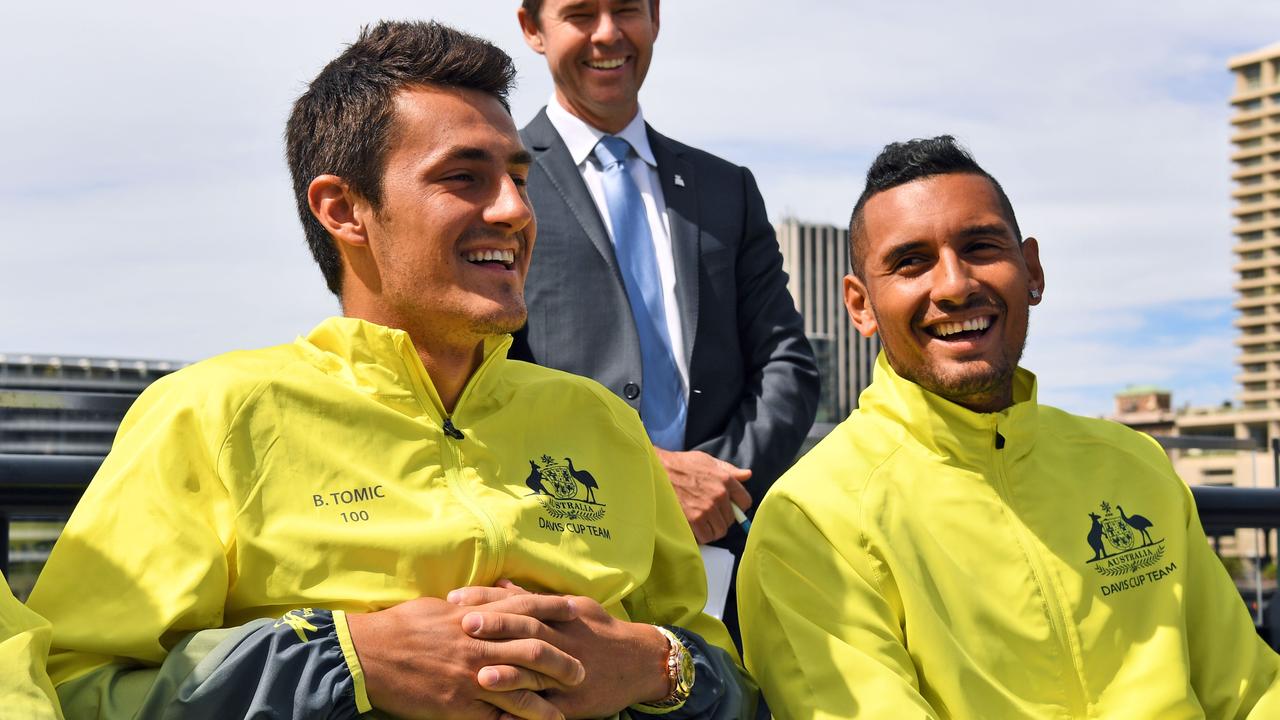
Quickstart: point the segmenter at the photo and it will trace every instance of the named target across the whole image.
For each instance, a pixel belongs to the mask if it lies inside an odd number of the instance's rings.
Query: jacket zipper
[[[1047,605],[1047,613],[1052,632],[1069,666],[1073,681],[1068,691],[1069,711],[1073,717],[1084,718],[1088,716],[1088,701],[1087,692],[1069,632],[1070,620],[1066,615],[1058,593],[1049,581],[1049,570],[1044,566],[1031,533],[1019,522],[1014,521],[1013,527],[1029,563],[1036,583]],[[997,492],[1012,510],[1013,504],[1004,463],[1006,439],[999,431],[998,425],[993,424],[993,465],[996,470]]]
[[[481,572],[478,562],[473,569],[472,581],[481,583],[497,579],[504,562],[506,540],[497,523],[476,498],[463,480],[462,473],[464,467],[459,444],[466,436],[453,422],[453,418],[464,404],[477,382],[477,378],[493,364],[493,358],[499,354],[494,352],[485,358],[469,380],[458,400],[453,414],[443,414],[441,427],[446,438],[443,444],[449,449],[444,460],[448,482],[454,493],[481,523],[490,549]]]

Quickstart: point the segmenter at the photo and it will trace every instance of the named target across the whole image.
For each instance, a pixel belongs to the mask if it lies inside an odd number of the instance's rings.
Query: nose
[[[593,44],[602,45],[608,45],[616,42],[619,38],[621,33],[617,25],[613,20],[611,12],[606,11],[599,14],[597,22],[591,36],[591,40]]]
[[[952,251],[943,251],[933,272],[934,277],[931,289],[931,298],[935,304],[963,306],[977,293],[978,285],[969,264]]]
[[[504,175],[498,186],[497,192],[485,211],[484,220],[491,225],[507,228],[512,232],[518,232],[529,226],[533,219],[533,211],[525,195],[510,175]]]

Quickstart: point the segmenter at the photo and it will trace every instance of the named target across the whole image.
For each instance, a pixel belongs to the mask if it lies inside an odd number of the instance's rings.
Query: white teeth
[[[625,58],[618,58],[620,59],[606,60],[594,60],[587,63],[590,67],[597,69],[613,69],[619,67],[625,63]]]
[[[932,334],[938,337],[946,337],[960,332],[984,330],[990,326],[991,318],[984,316],[960,322],[941,323],[931,327]]]
[[[497,250],[489,249],[483,250],[468,251],[463,258],[469,262],[489,262],[494,261],[509,265],[513,264],[515,257],[515,252],[512,250]]]

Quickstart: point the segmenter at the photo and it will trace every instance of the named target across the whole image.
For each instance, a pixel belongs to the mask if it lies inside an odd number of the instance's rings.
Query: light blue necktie
[[[602,165],[603,186],[612,227],[615,252],[639,337],[642,363],[642,378],[640,415],[651,441],[658,447],[669,450],[683,450],[687,407],[666,321],[662,288],[651,232],[640,192],[626,167],[626,159],[631,149],[627,140],[614,136],[603,136],[593,150]]]

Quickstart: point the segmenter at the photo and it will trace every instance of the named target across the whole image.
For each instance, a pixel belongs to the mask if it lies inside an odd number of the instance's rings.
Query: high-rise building
[[[1266,436],[1280,437],[1280,42],[1260,50],[1232,58],[1228,64],[1236,79],[1232,98],[1232,152],[1235,207],[1233,207],[1237,281],[1234,286],[1239,295],[1235,304],[1240,314],[1236,321],[1241,336],[1236,341],[1242,352],[1238,357],[1241,409],[1255,415],[1267,425]]]
[[[1234,359],[1239,368],[1240,392],[1237,403],[1211,408],[1182,409],[1175,414],[1173,435],[1251,440],[1260,452],[1206,451],[1175,451],[1171,453],[1177,473],[1190,484],[1252,485],[1275,486],[1271,459],[1264,453],[1273,439],[1280,438],[1280,42],[1230,59],[1227,64],[1236,81],[1231,96],[1231,152],[1234,206],[1232,210],[1237,298],[1233,306],[1239,311],[1234,322],[1240,333],[1236,341],[1241,353]],[[1116,419],[1129,424],[1136,424],[1119,412]]]
[[[789,276],[788,288],[804,320],[806,335],[814,349],[821,378],[821,392],[816,422],[820,424],[841,422],[857,404],[857,396],[871,381],[875,360],[880,348],[878,335],[869,339],[861,337],[852,326],[843,303],[842,280],[849,268],[848,230],[829,225],[803,223],[794,219],[786,219],[776,228],[785,270]]]

